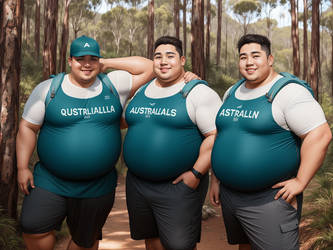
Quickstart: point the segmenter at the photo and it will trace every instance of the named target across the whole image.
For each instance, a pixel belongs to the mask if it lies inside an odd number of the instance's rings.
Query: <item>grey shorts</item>
[[[23,232],[29,234],[39,234],[49,232],[55,230],[59,230],[64,219],[66,219],[73,241],[78,245],[82,247],[88,248],[92,247],[96,240],[102,239],[102,228],[113,206],[115,193],[114,191],[107,195],[95,198],[69,198],[58,195],[41,188],[37,187],[30,191],[29,195],[25,196],[22,207],[21,217],[21,221],[20,221]]]
[[[207,193],[209,178],[208,174],[204,176],[196,190],[193,190],[182,182],[172,185],[172,181],[164,182],[150,182],[139,178],[135,176],[128,171],[126,181],[126,188],[127,206],[129,215],[131,236],[133,239],[138,240],[159,237],[164,247],[169,250],[191,250],[195,247],[196,243],[200,241],[202,208]]]
[[[220,196],[224,220],[229,244],[251,244],[252,249],[273,250],[286,250],[299,249],[299,233],[298,228],[302,206],[302,194],[297,196],[297,210],[282,198],[274,201],[274,197],[278,190],[269,188],[263,191],[252,193],[245,193],[234,191],[220,185]]]

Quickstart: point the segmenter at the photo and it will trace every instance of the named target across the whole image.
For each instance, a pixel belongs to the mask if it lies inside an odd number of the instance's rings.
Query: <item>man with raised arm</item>
[[[21,222],[25,244],[28,250],[46,250],[53,249],[55,242],[54,230],[59,229],[65,217],[72,237],[68,246],[69,250],[82,249],[98,249],[98,243],[102,236],[102,228],[113,205],[117,178],[116,171],[114,167],[121,150],[120,121],[122,110],[127,99],[144,83],[152,79],[152,61],[141,57],[133,57],[108,59],[110,66],[120,66],[124,71],[114,71],[104,76],[109,80],[98,77],[101,66],[99,45],[94,39],[82,36],[72,41],[68,63],[71,69],[70,73],[65,75],[60,85],[53,94],[50,94],[51,79],[42,82],[34,89],[25,106],[17,137],[17,151],[18,181],[20,189],[26,194],[22,208]],[[28,167],[29,160],[37,143],[39,161],[35,166],[33,175]]]
[[[128,168],[126,183],[127,206],[130,220],[131,237],[136,240],[145,239],[146,249],[153,250],[193,250],[200,240],[201,228],[201,212],[208,186],[208,171],[210,167],[210,157],[215,135],[215,116],[221,104],[221,100],[215,91],[208,87],[204,81],[193,81],[185,84],[183,78],[185,73],[184,69],[185,61],[182,51],[182,42],[175,37],[165,36],[159,38],[155,43],[154,47],[153,68],[156,78],[148,83],[138,90],[126,109],[125,116],[128,128],[124,143],[124,158]]]

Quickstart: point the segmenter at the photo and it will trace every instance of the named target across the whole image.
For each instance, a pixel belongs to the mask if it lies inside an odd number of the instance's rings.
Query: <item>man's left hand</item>
[[[189,71],[187,71],[186,73],[185,71],[184,79],[185,83],[189,82],[193,80],[201,80],[201,78],[194,73]]]
[[[200,182],[200,180],[194,176],[192,172],[190,171],[186,171],[177,178],[171,183],[176,184],[182,181],[184,182],[184,184],[188,186],[194,190],[197,188]]]
[[[297,195],[301,193],[305,188],[304,186],[298,178],[297,177],[292,179],[275,184],[272,188],[281,188],[277,193],[274,198],[274,199],[278,199],[280,197],[287,201],[285,202],[291,203],[296,196]]]

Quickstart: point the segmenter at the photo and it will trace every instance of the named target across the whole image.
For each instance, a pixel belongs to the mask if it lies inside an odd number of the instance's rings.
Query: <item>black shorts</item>
[[[96,241],[102,239],[102,228],[113,206],[115,194],[115,190],[108,194],[97,198],[76,198],[64,197],[53,193],[41,188],[37,187],[30,191],[29,195],[25,196],[22,207],[21,218],[21,225],[23,233],[32,234],[39,234],[49,232],[55,230],[59,230],[65,217],[73,240],[78,246],[88,248],[92,247]]]
[[[225,187],[221,183],[220,188],[220,197],[225,225],[229,244],[243,244],[250,243],[253,249],[276,250],[284,249],[293,250],[299,249],[299,237],[298,228],[302,206],[302,195],[297,195],[297,210],[282,198],[275,200],[274,197],[279,189],[275,189],[269,188],[262,191],[251,193],[245,193],[234,191]]]
[[[200,240],[201,230],[201,225],[202,207],[207,193],[209,178],[208,173],[204,176],[196,190],[194,190],[182,182],[172,185],[172,181],[164,182],[150,182],[139,178],[135,176],[128,171],[126,181],[126,188],[127,206],[129,215],[131,236],[133,239],[138,240],[159,237],[164,247],[169,250],[173,249],[192,250]]]

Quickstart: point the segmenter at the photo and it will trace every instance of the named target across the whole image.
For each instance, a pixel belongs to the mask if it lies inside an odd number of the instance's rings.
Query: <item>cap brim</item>
[[[71,56],[78,57],[79,57],[87,55],[95,56],[101,58],[102,58],[100,55],[94,52],[84,51],[80,52],[76,52],[78,53],[71,54]]]

